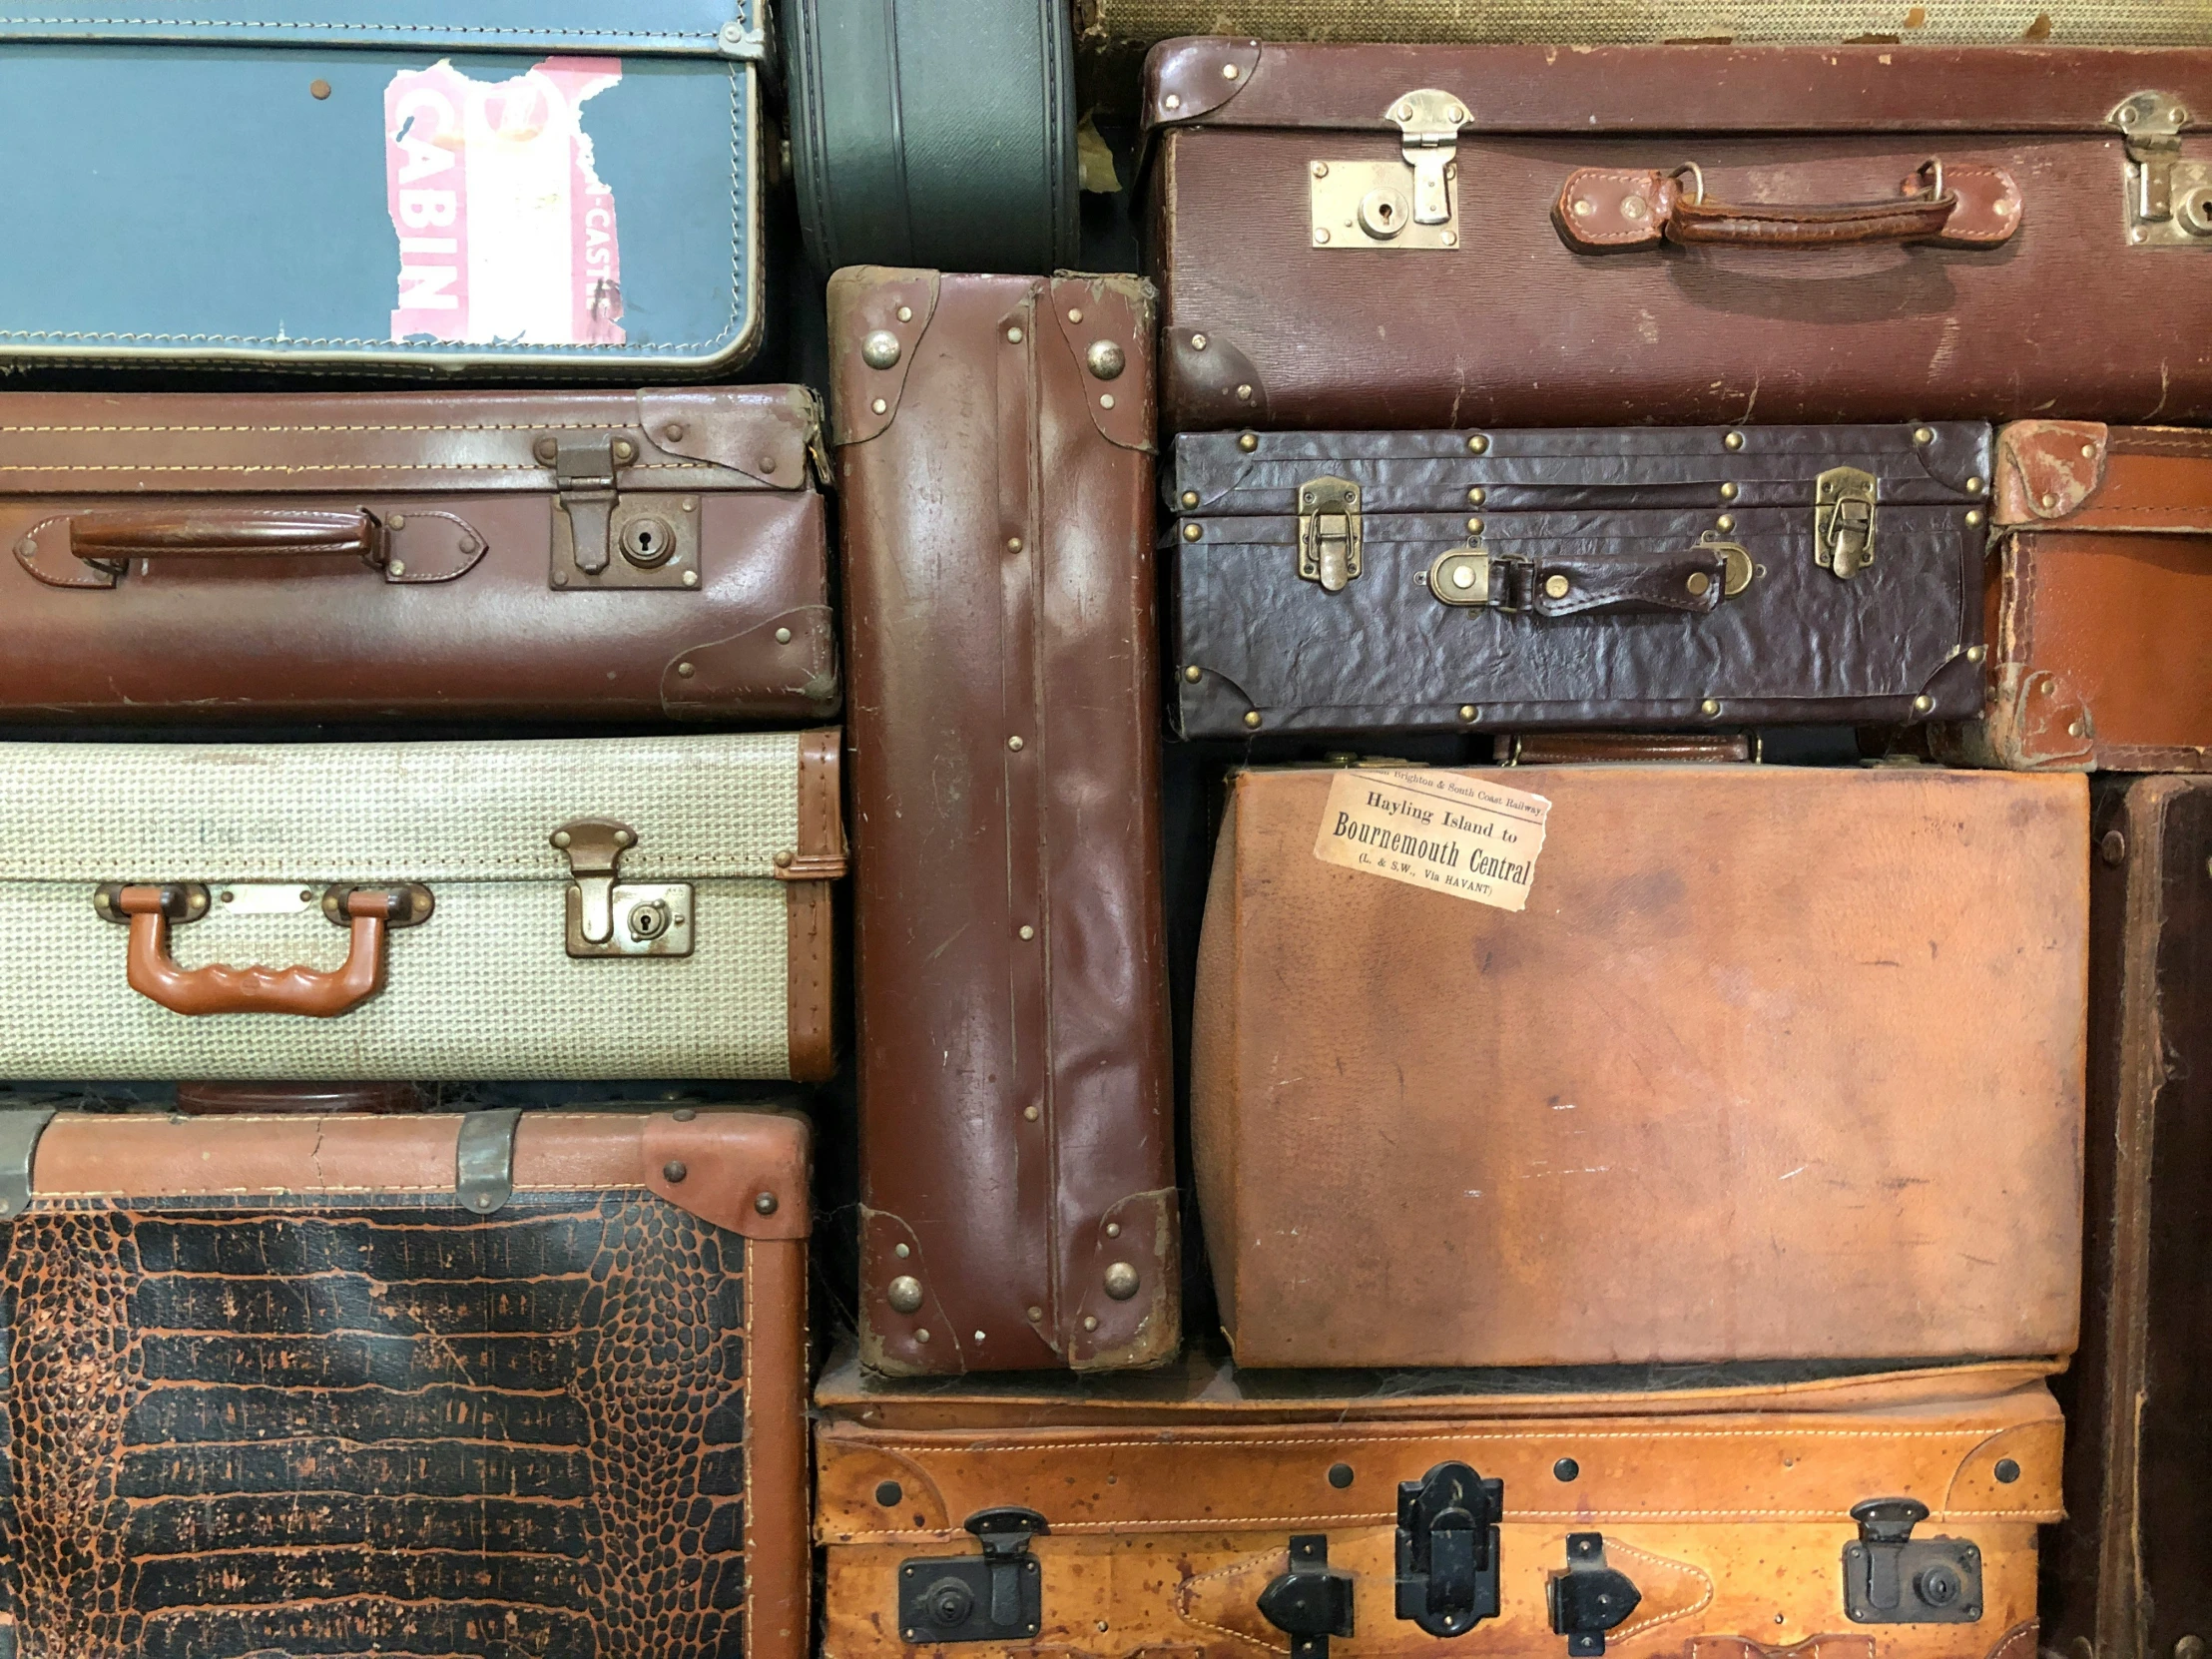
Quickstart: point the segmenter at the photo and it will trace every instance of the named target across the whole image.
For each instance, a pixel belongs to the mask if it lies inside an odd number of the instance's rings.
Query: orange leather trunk
[[[1471,770],[1450,777],[1548,800],[1548,827],[1521,912],[1325,861],[1316,852],[1338,779],[1387,791],[1394,771],[1249,770],[1232,780],[1200,949],[1192,1064],[1193,1164],[1225,1329],[1243,1366],[1505,1366],[1794,1359],[1891,1360],[2065,1354],[2075,1346],[2079,1294],[2088,850],[2084,780],[1936,770],[1624,765]]]
[[[1348,1380],[1344,1374],[1254,1374],[1197,1361],[1165,1374],[1101,1379],[1047,1392],[1007,1382],[916,1388],[835,1367],[818,1390],[818,1536],[827,1560],[824,1659],[887,1655],[1244,1659],[1293,1654],[1292,1637],[1260,1610],[1260,1598],[1289,1571],[1294,1544],[1348,1577],[1349,1616],[1319,1649],[1331,1659],[1423,1654],[1528,1659],[1571,1651],[1551,1608],[1555,1581],[1569,1575],[1569,1539],[1630,1581],[1636,1604],[1581,1652],[1714,1659],[2034,1659],[2037,1525],[2059,1519],[2061,1420],[2036,1365],[2020,1363],[1725,1385],[1639,1370],[1584,1379],[1458,1374]],[[1493,1554],[1497,1611],[1443,1639],[1400,1614],[1399,1488],[1454,1460],[1503,1485]],[[1909,1499],[1926,1508],[1911,1537],[1971,1564],[1952,1620],[1855,1619],[1845,1585],[1862,1535],[1852,1509],[1877,1498]],[[1010,1559],[1036,1582],[1034,1635],[945,1643],[927,1622],[928,1591],[979,1554],[965,1520],[1007,1504],[1031,1508],[1043,1526]]]
[[[1986,626],[1991,648],[1984,720],[1962,729],[1936,732],[1937,754],[1975,764],[2022,770],[2212,772],[2212,431],[2037,420],[2002,427],[1996,450],[1992,518],[1997,527]]]

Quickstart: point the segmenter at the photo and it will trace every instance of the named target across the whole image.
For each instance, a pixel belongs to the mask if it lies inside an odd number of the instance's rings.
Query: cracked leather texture
[[[370,1198],[324,1209],[284,1201],[45,1200],[0,1236],[0,1307],[7,1344],[0,1583],[22,1659],[233,1659],[276,1654],[731,1658],[751,1651],[745,1639],[745,1243],[641,1193],[517,1195],[495,1220],[479,1221],[440,1199]]]
[[[1986,503],[1991,434],[1985,425],[1952,422],[1919,444],[1913,427],[1741,427],[1742,447],[1727,448],[1728,428],[1260,434],[1249,452],[1234,433],[1179,436],[1165,498],[1174,512],[1172,666],[1178,730],[1186,737],[1217,737],[1290,730],[1537,729],[1611,723],[1687,726],[1961,719],[1980,709],[1979,673],[1964,653],[1982,643],[1984,530],[1965,518]],[[1570,597],[1515,613],[1439,603],[1425,581],[1438,555],[1470,544],[1571,578],[1570,596],[1649,583],[1653,562],[1688,573],[1710,563],[1698,546],[1706,536],[1745,547],[1757,570],[1742,594],[1608,609]],[[1324,475],[1362,486],[1364,573],[1334,596],[1298,576],[1298,485]],[[1815,563],[1815,476],[1844,464],[1877,477],[1875,561],[1847,582]]]

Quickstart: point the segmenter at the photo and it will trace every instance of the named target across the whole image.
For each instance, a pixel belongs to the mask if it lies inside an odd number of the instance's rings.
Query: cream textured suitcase
[[[0,747],[0,1076],[223,1079],[819,1078],[831,1071],[829,882],[843,871],[835,731],[761,735],[513,743],[196,746],[13,744]]]

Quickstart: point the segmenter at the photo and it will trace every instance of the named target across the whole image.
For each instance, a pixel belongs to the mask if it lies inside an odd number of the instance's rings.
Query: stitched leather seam
[[[402,471],[415,472],[480,472],[543,473],[552,489],[552,473],[541,467],[519,462],[475,462],[453,461],[416,463],[361,461],[296,463],[164,463],[155,460],[112,463],[10,463],[0,466],[0,472],[110,472],[328,473]],[[675,462],[634,463],[623,470],[671,470],[721,473],[736,470],[707,463]]]
[[[247,434],[400,432],[430,432],[604,430],[621,422],[589,422],[549,420],[541,422],[513,423],[477,422],[450,423],[434,422],[379,424],[156,424],[128,425],[0,425],[0,433],[53,434],[114,433],[243,433]]]
[[[255,1188],[233,1185],[204,1189],[172,1189],[152,1194],[136,1189],[61,1191],[42,1189],[33,1194],[33,1206],[48,1200],[130,1198],[209,1198],[318,1196],[332,1194],[392,1194],[453,1193],[452,1183],[420,1185],[381,1183],[372,1185],[347,1185],[283,1186]],[[534,1184],[514,1182],[512,1191],[542,1193],[647,1192],[646,1182],[593,1182],[586,1188],[573,1183]]]
[[[2016,1626],[2004,1635],[1986,1659],[2006,1659],[2006,1655],[2017,1646],[2024,1646],[2025,1651],[2031,1653],[2035,1651],[2039,1640],[2039,1621],[2030,1619]]]
[[[512,35],[530,37],[570,36],[632,40],[687,39],[717,39],[716,33],[693,31],[592,30],[544,27],[518,28],[482,25],[370,23],[356,22],[334,23],[298,21],[73,17],[0,17],[0,27],[55,26],[119,26],[330,31],[342,33],[365,32]]]
[[[1943,1429],[1911,1430],[1755,1429],[1574,1431],[1560,1428],[1546,1431],[1469,1430],[1418,1435],[1351,1434],[1257,1441],[1234,1438],[1177,1438],[1170,1441],[1083,1441],[1082,1450],[1208,1447],[1421,1443],[1445,1441],[1556,1441],[1570,1434],[1577,1440],[1742,1439],[1816,1438],[1829,1439],[1954,1439],[1977,1445],[1991,1432],[2027,1424],[2003,1424],[1997,1430]],[[1036,1447],[1019,1445],[950,1446],[941,1442],[873,1441],[888,1449],[973,1455],[1004,1453],[1028,1454]]]
[[[1176,1597],[1178,1614],[1187,1622],[1197,1627],[1213,1631],[1269,1653],[1288,1653],[1288,1644],[1276,1644],[1196,1616],[1189,1608],[1189,1598],[1195,1586],[1248,1571],[1250,1562],[1239,1561],[1210,1572],[1189,1578],[1178,1587]],[[1999,1659],[1995,1654],[1988,1659]]]
[[[1374,1513],[1192,1517],[1184,1518],[1141,1516],[1109,1521],[1051,1521],[1053,1533],[1120,1532],[1145,1529],[1193,1531],[1306,1525],[1341,1528],[1394,1523],[1395,1511]],[[1658,1520],[1742,1521],[1765,1520],[1814,1520],[1850,1527],[1849,1514],[1833,1509],[1612,1509],[1597,1507],[1571,1510],[1510,1510],[1506,1522],[1602,1520],[1623,1523]],[[1951,1509],[1932,1511],[1930,1519],[1938,1523],[1961,1517],[1995,1518],[2038,1524],[2058,1521],[2063,1511],[2052,1509],[2005,1511]],[[944,1534],[926,1529],[889,1529],[838,1534],[844,1541],[865,1542],[934,1538]]]
[[[744,1297],[744,1351],[741,1363],[741,1385],[744,1390],[743,1412],[745,1423],[743,1462],[744,1547],[740,1555],[743,1580],[742,1633],[744,1659],[753,1659],[756,1620],[753,1533],[758,1507],[753,1465],[757,1435],[755,1423],[756,1401],[754,1367],[756,1317],[759,1311],[754,1268],[758,1242],[748,1239],[742,1248],[744,1269],[739,1293]]]
[[[1715,1585],[1711,1575],[1688,1563],[1680,1562],[1612,1540],[1606,1540],[1605,1549],[1608,1556],[1616,1554],[1634,1557],[1661,1569],[1693,1575],[1704,1583],[1703,1595],[1692,1607],[1671,1612],[1659,1613],[1612,1633],[1612,1639],[1621,1640],[1679,1618],[1695,1616],[1709,1606],[1715,1596]]]
[[[1574,220],[1567,198],[1577,180],[1602,180],[1610,182],[1633,183],[1641,180],[1656,183],[1658,176],[1649,170],[1616,170],[1582,169],[1571,175],[1561,197],[1572,240],[1591,245],[1618,245],[1661,240],[1654,209],[1655,223],[1651,225],[1625,224],[1614,230],[1601,230]]]

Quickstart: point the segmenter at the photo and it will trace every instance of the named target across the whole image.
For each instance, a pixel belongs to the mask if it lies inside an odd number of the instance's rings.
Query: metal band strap
[[[32,1165],[39,1140],[56,1112],[55,1106],[0,1108],[0,1220],[13,1220],[22,1214],[30,1202]]]
[[[512,1196],[512,1176],[515,1133],[521,1112],[518,1107],[473,1111],[462,1117],[456,1147],[456,1194],[463,1206],[475,1213],[488,1215],[503,1207]]]

